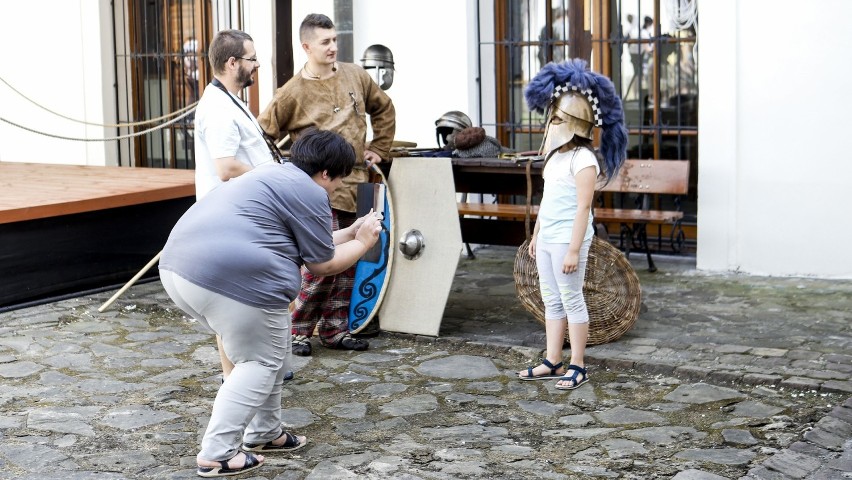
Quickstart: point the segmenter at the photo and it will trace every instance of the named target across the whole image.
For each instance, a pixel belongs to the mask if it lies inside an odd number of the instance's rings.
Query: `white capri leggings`
[[[251,443],[266,443],[279,437],[282,432],[281,417],[281,395],[284,375],[290,368],[291,336],[290,316],[287,308],[269,309],[249,306],[198,286],[170,271],[160,270],[160,277],[166,291],[178,307],[221,337],[226,355],[236,366],[218,391],[207,428],[201,443],[200,459],[216,461],[227,460],[237,454],[241,439]]]
[[[540,289],[545,309],[545,321],[554,321],[567,319],[568,323],[588,323],[589,317],[582,290],[591,239],[584,241],[580,248],[578,268],[574,273],[568,274],[561,273],[564,259],[569,247],[568,243],[549,243],[537,240],[536,249],[536,264],[539,276]]]

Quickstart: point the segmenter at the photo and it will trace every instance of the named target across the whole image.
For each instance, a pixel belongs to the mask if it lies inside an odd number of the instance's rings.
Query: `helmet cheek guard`
[[[575,92],[568,92],[554,99],[550,108],[550,116],[548,120],[548,126],[545,133],[543,152],[547,155],[567,144],[576,136],[588,139],[593,139],[592,130],[594,126],[594,114],[590,103],[587,98]]]

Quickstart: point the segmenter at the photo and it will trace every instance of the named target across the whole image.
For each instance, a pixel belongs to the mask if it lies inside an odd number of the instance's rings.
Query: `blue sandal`
[[[559,390],[572,390],[578,388],[589,380],[587,370],[576,365],[570,364],[567,368],[566,374],[557,380],[560,381],[572,382],[572,385],[562,385],[556,384],[555,388]],[[578,379],[578,375],[582,375],[582,379]]]
[[[551,369],[549,374],[535,375],[533,373],[534,366],[527,367],[527,375],[525,376],[518,374],[518,379],[526,381],[548,379],[561,378],[561,374],[556,373],[558,369],[562,368],[563,364],[562,361],[555,365],[554,365],[545,358],[541,358],[541,364]]]

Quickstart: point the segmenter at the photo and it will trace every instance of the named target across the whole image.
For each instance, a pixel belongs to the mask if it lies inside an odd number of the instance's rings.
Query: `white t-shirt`
[[[539,228],[538,239],[548,243],[570,243],[574,221],[578,205],[575,175],[581,170],[588,167],[594,167],[596,176],[601,172],[595,154],[586,148],[576,148],[567,152],[557,152],[552,155],[545,165],[543,173],[544,184],[543,195],[538,215]],[[593,219],[590,211],[584,239],[590,239],[593,235]]]
[[[234,156],[240,162],[255,167],[262,164],[272,162],[272,157],[268,147],[262,136],[259,124],[238,98],[212,85],[207,85],[195,113],[195,173],[196,197],[198,201],[216,187],[222,183],[216,170],[214,159]],[[235,104],[229,96],[236,100],[239,105]]]

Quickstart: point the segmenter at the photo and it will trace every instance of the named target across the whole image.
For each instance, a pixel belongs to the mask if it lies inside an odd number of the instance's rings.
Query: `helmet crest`
[[[604,172],[609,180],[614,177],[626,158],[627,132],[624,123],[624,114],[621,100],[609,78],[589,70],[586,61],[581,59],[572,59],[561,63],[549,63],[540,70],[525,88],[524,93],[528,107],[532,110],[544,113],[549,117],[552,109],[561,96],[569,92],[576,92],[587,99],[594,113],[594,124],[602,129],[600,150],[604,160]]]

